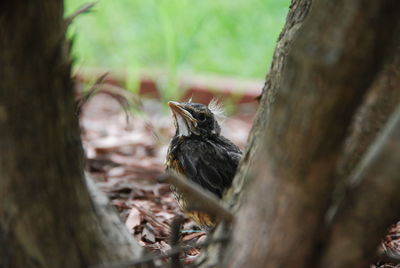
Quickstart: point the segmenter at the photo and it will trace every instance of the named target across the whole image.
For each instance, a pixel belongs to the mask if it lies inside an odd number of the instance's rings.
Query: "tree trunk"
[[[87,267],[140,256],[142,250],[123,229],[107,229],[111,225],[119,225],[111,219],[104,219],[99,213],[106,213],[104,207],[92,203],[84,180],[82,150],[77,119],[74,113],[73,86],[70,76],[70,63],[68,50],[64,44],[65,26],[63,20],[63,1],[15,1],[7,0],[0,3],[0,167],[0,267]]]
[[[241,170],[245,170],[234,182],[249,181],[240,207],[236,214],[238,218],[225,262],[225,267],[304,267],[311,265],[318,253],[318,248],[323,231],[325,215],[330,203],[335,169],[347,128],[356,109],[379,69],[384,58],[390,50],[397,17],[396,11],[400,6],[400,2],[393,0],[366,1],[357,0],[349,1],[316,1],[304,25],[295,37],[276,89],[276,94],[272,104],[266,101],[264,95],[261,109],[268,110],[265,125],[259,117],[252,132],[261,135],[249,144],[259,148],[251,159],[245,157]]]

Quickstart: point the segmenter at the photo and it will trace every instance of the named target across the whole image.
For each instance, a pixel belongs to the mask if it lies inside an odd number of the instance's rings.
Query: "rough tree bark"
[[[84,180],[82,164],[83,158],[77,119],[74,113],[73,86],[70,76],[70,65],[69,54],[64,43],[65,25],[63,21],[63,1],[15,1],[8,0],[0,2],[0,160],[0,267],[86,267],[108,263],[112,261],[131,259],[136,256],[140,256],[142,250],[119,224],[115,218],[104,218],[101,214],[108,213],[105,204],[96,205],[92,203]]]
[[[259,117],[254,128],[258,128],[259,136],[249,145],[260,147],[252,157],[252,161],[244,158],[245,173],[239,174],[237,181],[249,181],[242,204],[236,213],[238,220],[225,260],[226,267],[306,267],[316,260],[322,235],[326,212],[329,207],[336,164],[351,118],[390,49],[397,18],[395,12],[400,6],[400,2],[395,0],[375,1],[337,1],[315,1],[309,16],[295,38],[276,88],[276,95],[271,106],[263,96],[261,106],[269,105],[268,125],[262,125]]]

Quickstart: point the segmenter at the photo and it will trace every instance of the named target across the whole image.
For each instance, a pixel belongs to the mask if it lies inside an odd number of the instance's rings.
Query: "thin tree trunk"
[[[399,167],[400,159],[400,109],[397,109],[383,131],[372,146],[355,171],[351,181],[351,186],[331,226],[331,234],[327,241],[327,247],[319,267],[367,267],[372,261],[375,256],[377,247],[389,225],[396,221],[400,212],[400,198],[398,192],[400,185],[400,171]]]
[[[69,54],[64,43],[63,1],[15,1],[7,0],[0,3],[0,167],[0,267],[87,267],[119,260],[126,260],[141,255],[142,249],[128,236],[122,231],[108,228],[111,221],[94,213],[103,209],[92,204],[83,176],[82,161],[82,150],[77,119],[74,113],[73,86],[70,77],[70,67]]]
[[[318,247],[326,211],[329,206],[335,168],[345,134],[355,110],[373,79],[390,47],[400,4],[397,0],[361,1],[330,0],[332,1],[317,1],[304,25],[294,39],[292,50],[289,55],[274,102],[271,108],[268,125],[262,138],[262,144],[252,144],[261,147],[254,157],[254,162],[247,171],[252,179],[245,193],[245,197],[237,213],[238,220],[225,261],[225,267],[304,267],[310,265]]]

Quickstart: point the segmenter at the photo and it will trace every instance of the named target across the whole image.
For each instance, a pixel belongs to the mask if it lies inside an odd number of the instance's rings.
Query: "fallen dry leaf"
[[[125,224],[126,226],[130,232],[130,233],[134,233],[134,228],[139,225],[140,225],[141,221],[141,217],[140,212],[137,208],[133,207],[132,207],[126,220]]]
[[[148,241],[154,243],[156,242],[156,239],[154,234],[154,230],[148,222],[143,229],[142,233],[142,237]]]

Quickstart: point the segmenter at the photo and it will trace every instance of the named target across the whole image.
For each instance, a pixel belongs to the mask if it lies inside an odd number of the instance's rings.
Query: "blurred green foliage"
[[[98,2],[91,14],[78,17],[74,22],[69,32],[75,39],[73,53],[76,57],[78,66],[100,66],[122,68],[166,68],[176,70],[185,70],[199,72],[210,72],[228,75],[247,77],[263,78],[269,65],[278,35],[283,25],[290,0],[107,0],[103,0]],[[81,0],[66,0],[66,14],[69,14],[88,1]]]
[[[176,88],[176,78],[179,71],[202,73],[213,73],[250,78],[263,78],[268,70],[277,39],[284,23],[290,0],[104,0],[100,0],[89,14],[79,16],[73,23],[69,30],[69,36],[74,39],[73,55],[75,59],[75,67],[105,67],[123,69],[129,72],[132,81],[128,81],[130,88],[135,87],[137,70],[162,69],[169,73],[167,81],[163,83],[165,99],[176,97],[177,92],[171,89]],[[85,0],[66,0],[66,16],[87,2]]]

